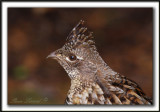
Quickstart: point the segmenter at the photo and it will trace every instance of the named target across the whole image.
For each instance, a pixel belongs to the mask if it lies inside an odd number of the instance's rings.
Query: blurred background
[[[8,8],[8,104],[63,104],[70,86],[70,80],[67,74],[59,64],[54,60],[46,58],[50,53],[64,45],[66,38],[72,29],[81,19],[85,20],[85,23],[89,30],[92,31],[95,38],[98,51],[107,64],[114,70],[119,73],[137,82],[147,95],[152,98],[152,85],[153,87],[152,80],[153,75],[152,72],[152,48],[153,33],[152,35],[153,27],[152,29],[153,23],[153,8]]]

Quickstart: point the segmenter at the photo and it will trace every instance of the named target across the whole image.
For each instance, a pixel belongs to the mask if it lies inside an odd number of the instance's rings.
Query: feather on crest
[[[90,32],[86,29],[88,28],[84,26],[84,22],[85,21],[81,20],[80,21],[72,30],[68,36],[66,40],[66,42],[67,40],[66,45],[71,47],[74,48],[82,44],[86,43],[91,46],[91,47],[95,45],[95,43],[93,39],[95,38],[92,36],[93,32]]]

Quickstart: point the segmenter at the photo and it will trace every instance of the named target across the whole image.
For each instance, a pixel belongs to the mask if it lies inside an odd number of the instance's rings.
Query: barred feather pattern
[[[72,30],[71,32],[67,38],[66,42],[63,47],[50,54],[49,57],[51,57],[57,60],[63,68],[64,68],[71,80],[71,86],[68,92],[67,97],[65,101],[66,104],[128,104],[132,105],[141,104],[152,104],[152,100],[144,94],[144,93],[137,83],[116,72],[113,70],[106,64],[97,51],[94,40],[94,38],[91,31],[90,33],[84,25],[84,21],[82,19]]]
[[[83,25],[84,23],[83,19],[82,21],[81,19],[80,21],[72,30],[68,36],[66,40],[66,42],[64,46],[63,45],[64,49],[69,50],[75,49],[76,48],[80,45],[82,44],[86,44],[91,45],[89,46],[93,48],[96,49],[94,40],[93,40],[94,38],[92,34],[94,33],[92,32],[90,32],[86,29],[88,28]]]
[[[82,82],[76,81],[78,82],[72,82],[72,85],[76,85],[71,87],[68,93],[68,95],[65,101],[66,104],[124,104],[124,105],[128,104],[132,105],[143,104],[152,104],[152,103],[151,99],[147,97],[139,86],[134,82],[130,80],[123,76],[121,76],[118,74],[116,75],[120,78],[114,81],[116,82],[109,83],[107,80],[101,79],[96,79],[95,81],[88,84],[87,85]]]

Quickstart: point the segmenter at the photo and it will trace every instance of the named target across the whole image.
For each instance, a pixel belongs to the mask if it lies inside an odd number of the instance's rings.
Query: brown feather
[[[84,22],[82,19],[72,30],[70,34],[68,35],[67,40],[67,41],[64,46],[53,53],[54,55],[54,59],[55,59],[61,64],[68,74],[71,80],[71,86],[66,99],[66,104],[152,104],[152,100],[149,99],[138,85],[138,84],[122,75],[114,71],[106,64],[97,51],[94,40],[93,39],[92,32],[89,32],[85,26],[84,27]],[[70,57],[75,57],[71,60]]]

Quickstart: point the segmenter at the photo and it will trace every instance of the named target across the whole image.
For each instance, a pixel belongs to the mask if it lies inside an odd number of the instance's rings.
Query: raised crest
[[[70,47],[74,48],[78,46],[79,45],[84,44],[84,43],[89,45],[91,46],[95,45],[94,38],[92,34],[93,34],[93,32],[89,32],[87,28],[87,27],[84,26],[84,21],[82,20],[80,20],[78,24],[74,27],[68,36],[66,40],[66,45],[69,46],[70,44]]]

